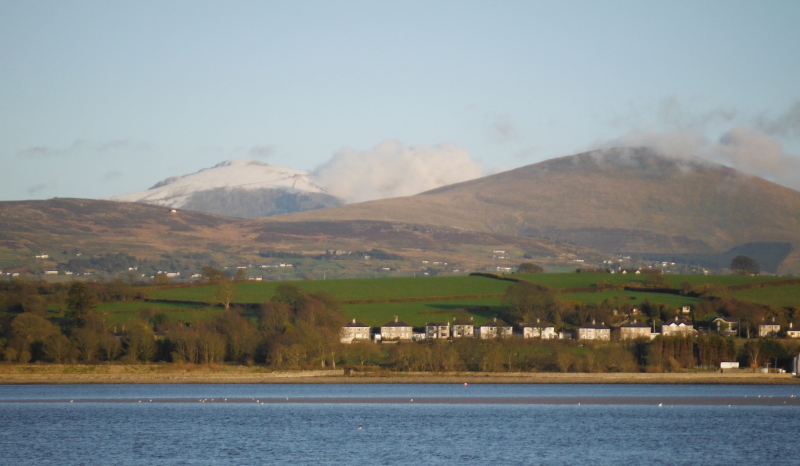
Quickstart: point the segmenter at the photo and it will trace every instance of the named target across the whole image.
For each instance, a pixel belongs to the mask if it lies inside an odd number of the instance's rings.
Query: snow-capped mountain
[[[148,190],[114,197],[110,200],[145,203],[194,210],[236,217],[260,217],[305,210],[341,205],[344,201],[328,194],[324,188],[312,181],[308,172],[275,166],[252,160],[230,160],[192,174],[171,177],[156,184]]]

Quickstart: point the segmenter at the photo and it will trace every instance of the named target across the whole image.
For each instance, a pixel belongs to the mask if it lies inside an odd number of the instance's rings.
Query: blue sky
[[[105,197],[146,189],[166,177],[190,173],[232,158],[254,158],[271,164],[312,171],[327,167],[330,179],[354,183],[343,160],[372,167],[374,179],[381,180],[380,166],[398,172],[398,164],[384,163],[407,149],[415,154],[416,170],[439,172],[452,154],[470,159],[456,162],[446,183],[481,172],[486,174],[609,145],[653,145],[676,155],[699,155],[800,189],[800,2],[794,1],[317,1],[184,1],[4,1],[0,5],[0,200],[39,199],[54,197]]]

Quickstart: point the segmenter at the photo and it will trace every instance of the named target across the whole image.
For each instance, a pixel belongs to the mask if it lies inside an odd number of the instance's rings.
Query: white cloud
[[[724,134],[720,139],[719,144],[715,145],[715,153],[722,161],[742,171],[756,175],[795,189],[800,189],[800,158],[796,157],[785,152],[780,142],[762,131],[745,127],[737,127]]]
[[[398,140],[388,140],[370,149],[362,151],[349,148],[342,149],[333,155],[332,159],[316,169],[314,175],[320,184],[329,188],[331,194],[338,196],[349,202],[355,202],[411,195],[442,186],[481,177],[484,173],[481,163],[471,158],[468,152],[454,143],[444,143],[433,146],[418,146],[406,147]]]
[[[649,147],[664,155],[676,158],[698,157],[713,162],[729,166],[746,173],[753,174],[794,189],[800,189],[800,158],[786,152],[779,141],[762,131],[742,126],[727,131],[715,142],[695,130],[659,131],[632,131],[618,138],[606,141],[597,141],[591,148],[628,147]]]
[[[776,118],[772,119],[762,116],[756,120],[756,127],[770,134],[786,137],[796,137],[800,136],[800,100],[798,100],[783,114]]]

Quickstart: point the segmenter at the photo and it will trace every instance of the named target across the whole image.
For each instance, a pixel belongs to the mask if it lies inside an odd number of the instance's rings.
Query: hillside
[[[751,243],[760,243],[760,248],[749,248],[756,257],[763,248],[778,272],[800,271],[800,192],[701,159],[669,159],[646,149],[610,149],[559,158],[478,179],[444,187],[413,196],[376,201],[277,217],[273,221],[370,219],[397,222],[418,222],[504,235],[545,238],[571,242],[615,254],[678,258],[689,261],[704,254],[706,260]],[[787,251],[776,261],[774,251]]]
[[[175,210],[146,204],[78,199],[53,199],[45,201],[0,202],[0,269],[26,268],[36,274],[59,266],[76,257],[125,253],[140,259],[159,261],[169,258],[172,265],[186,272],[198,272],[202,266],[213,263],[225,266],[271,262],[261,252],[275,251],[310,257],[332,251],[367,251],[379,249],[403,258],[382,266],[378,262],[365,260],[330,263],[326,261],[296,260],[295,277],[314,277],[326,273],[341,276],[376,272],[376,268],[389,267],[395,272],[411,273],[420,271],[423,261],[449,263],[449,269],[470,270],[498,265],[516,266],[524,253],[531,253],[554,264],[566,264],[578,257],[596,259],[603,255],[588,248],[539,239],[467,231],[457,228],[371,221],[283,222],[230,218],[186,210]],[[508,249],[511,260],[494,257],[493,250]],[[46,254],[48,259],[34,259]]]

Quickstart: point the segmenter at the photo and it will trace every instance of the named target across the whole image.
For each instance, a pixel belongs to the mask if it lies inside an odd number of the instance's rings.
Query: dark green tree
[[[86,282],[74,282],[70,287],[67,296],[67,317],[73,325],[82,326],[88,313],[97,306],[98,298],[93,289]]]
[[[518,266],[517,273],[533,274],[540,273],[544,271],[540,265],[530,262],[523,262]]]
[[[508,307],[508,313],[510,318],[516,323],[533,323],[537,318],[543,321],[550,319],[555,308],[555,297],[553,292],[550,288],[525,281],[519,281],[509,286],[505,295],[505,302]]]
[[[744,275],[757,274],[760,272],[760,267],[757,261],[745,255],[738,255],[733,258],[730,265],[730,269],[736,273]]]

